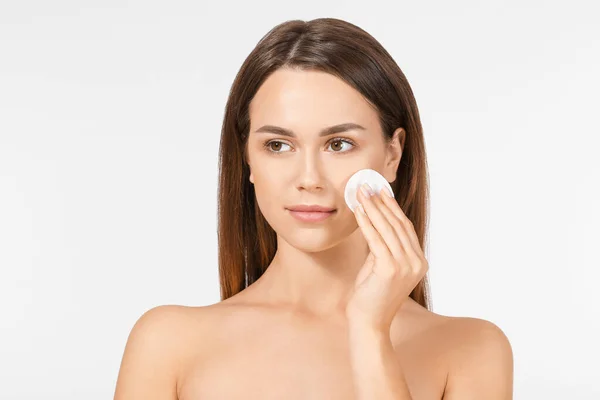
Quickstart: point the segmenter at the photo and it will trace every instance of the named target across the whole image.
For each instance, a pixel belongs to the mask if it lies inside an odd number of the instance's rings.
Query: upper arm
[[[507,337],[499,327],[489,321],[473,318],[461,318],[458,334],[462,336],[460,345],[456,346],[453,357],[443,398],[445,400],[463,400],[478,399],[501,400],[513,400],[513,354],[511,345]]]
[[[147,311],[136,321],[129,335],[125,348],[116,384],[114,400],[145,400],[158,399],[165,400],[177,400],[177,387],[178,353],[176,335],[178,326],[181,322],[180,309],[176,306],[158,306]]]

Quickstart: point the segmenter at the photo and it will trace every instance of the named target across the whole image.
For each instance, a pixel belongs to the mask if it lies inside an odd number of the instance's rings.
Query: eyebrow
[[[319,137],[327,136],[343,132],[350,130],[367,130],[362,126],[355,123],[344,123],[325,128],[319,132]],[[255,131],[257,133],[272,133],[295,138],[296,136],[294,132],[290,130],[280,127],[272,125],[265,125]]]

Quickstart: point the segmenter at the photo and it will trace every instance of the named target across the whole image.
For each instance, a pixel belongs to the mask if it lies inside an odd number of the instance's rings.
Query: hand
[[[387,189],[383,188],[379,196],[374,194],[368,198],[361,190],[357,191],[358,199],[366,213],[360,210],[360,205],[354,209],[355,216],[370,249],[370,253],[357,276],[353,292],[346,309],[346,314],[350,320],[358,320],[379,331],[389,332],[393,318],[402,303],[407,299],[411,292],[428,270],[428,263],[420,247],[419,241],[412,223],[404,213],[394,198],[387,195]]]

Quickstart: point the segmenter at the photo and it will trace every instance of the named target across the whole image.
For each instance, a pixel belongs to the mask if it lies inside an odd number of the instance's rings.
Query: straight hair
[[[320,18],[308,21],[292,20],[279,24],[262,37],[243,63],[233,82],[226,105],[220,139],[218,195],[218,260],[221,301],[229,298],[252,284],[263,274],[275,255],[277,248],[276,234],[262,214],[256,202],[254,188],[249,179],[250,171],[246,159],[247,141],[249,133],[249,104],[263,82],[275,71],[282,68],[329,73],[341,79],[359,92],[377,111],[382,132],[388,144],[397,127],[403,127],[406,134],[401,160],[396,173],[396,180],[391,184],[398,204],[413,224],[422,249],[425,250],[428,219],[429,188],[425,146],[420,118],[415,98],[406,77],[390,55],[375,38],[359,27],[346,21],[333,18]],[[409,296],[426,309],[431,310],[428,278],[426,274],[412,291]]]

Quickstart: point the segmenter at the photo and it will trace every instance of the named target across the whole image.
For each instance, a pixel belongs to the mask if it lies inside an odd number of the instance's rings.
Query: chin
[[[303,225],[296,222],[277,218],[266,218],[268,223],[275,230],[278,239],[286,242],[290,246],[307,253],[315,253],[328,250],[342,243],[353,235],[358,228],[352,212],[348,218],[340,218],[336,223],[325,225],[317,223],[313,225],[309,224]]]
[[[282,236],[282,239],[286,241],[289,245],[297,249],[306,253],[315,253],[325,251],[330,249],[341,243],[346,237],[338,234],[333,236],[331,232],[323,231],[320,232],[316,230],[305,230],[303,231],[297,231],[292,235],[288,235]]]

